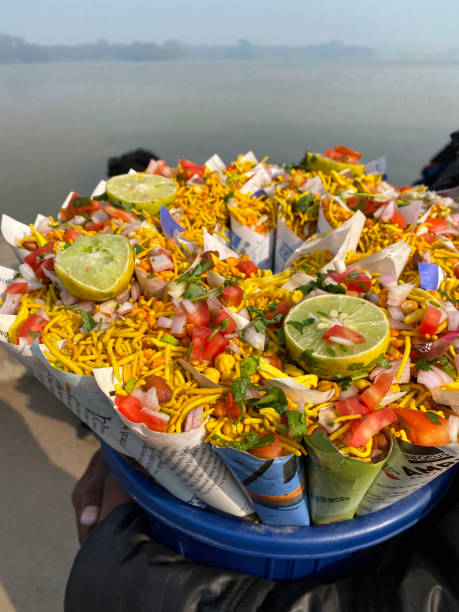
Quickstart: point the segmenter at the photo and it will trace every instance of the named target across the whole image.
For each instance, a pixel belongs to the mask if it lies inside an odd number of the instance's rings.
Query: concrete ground
[[[70,496],[76,480],[80,477],[98,444],[94,436],[81,428],[78,419],[23,368],[0,348],[0,429],[2,436],[0,455],[0,480],[2,487],[0,502],[0,612],[58,612],[62,610],[65,587],[72,562],[78,550],[78,545]],[[17,265],[13,254],[4,241],[0,238],[0,264],[9,267]]]

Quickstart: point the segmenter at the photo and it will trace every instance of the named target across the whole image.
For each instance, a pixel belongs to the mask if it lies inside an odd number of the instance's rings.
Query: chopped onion
[[[147,273],[143,270],[137,267],[136,266],[135,271],[141,290],[144,296],[148,299],[153,297],[161,299],[163,296],[167,283],[166,281],[161,279],[149,277]]]
[[[380,400],[379,404],[383,406],[396,402],[404,396],[406,395],[406,392],[389,392]]]
[[[242,307],[238,312],[239,315],[249,320],[250,320],[250,315],[248,310],[246,307]]]
[[[90,217],[93,222],[93,223],[98,224],[106,222],[109,218],[109,216],[105,211],[101,210],[96,210]]]
[[[207,297],[207,302],[210,314],[215,317],[216,316],[223,310],[223,306],[222,305],[216,297],[215,295],[209,295],[208,299]]]
[[[354,385],[350,385],[348,389],[344,390],[345,391],[341,390],[339,394],[339,399],[342,400],[351,398],[358,394],[358,390]]]
[[[65,288],[63,286],[56,274],[50,270],[47,269],[43,267],[43,269],[42,267],[43,272],[52,283],[61,291]]]
[[[171,331],[172,335],[180,335],[184,333],[186,322],[186,314],[177,314],[173,320],[172,321]]]
[[[448,384],[453,382],[453,378],[445,372],[439,368],[432,365],[430,370],[426,371],[420,370],[417,376],[417,383],[424,384],[427,388],[431,389]]]
[[[60,298],[61,300],[64,305],[69,306],[77,303],[78,299],[65,289],[63,289],[60,294]]]
[[[93,301],[86,300],[78,302],[78,309],[82,310],[88,314],[92,314],[94,310],[95,306],[95,304]]]
[[[397,286],[397,281],[395,277],[391,274],[383,274],[378,279],[380,284],[385,288],[389,289]]]
[[[402,359],[395,359],[390,362],[390,368],[385,368],[381,366],[377,366],[372,369],[368,377],[372,380],[376,379],[379,375],[387,373],[391,373],[395,377],[398,371],[402,361]],[[409,383],[410,379],[410,359],[408,359],[401,374],[400,380],[394,379],[394,384],[397,383],[404,384]]]
[[[116,306],[117,308],[118,303],[115,299],[111,299],[100,304],[100,312],[107,315],[111,315],[114,313]]]
[[[170,258],[166,254],[161,253],[150,258],[151,265],[154,272],[157,273],[162,271],[174,269],[174,265]]]
[[[328,339],[333,342],[339,344],[347,346],[354,346],[355,343],[350,340],[346,338],[331,336]]]
[[[188,414],[185,421],[184,430],[186,432],[198,428],[202,424],[203,411],[202,406],[198,406],[191,410]]]
[[[388,307],[399,307],[403,303],[410,293],[415,286],[414,284],[408,283],[404,283],[390,288],[389,290],[387,303]]]
[[[415,345],[414,350],[424,358],[430,360],[432,360],[444,354],[447,350],[459,336],[459,331],[454,331],[446,334],[439,338],[438,340]]]
[[[401,309],[399,307],[393,306],[388,306],[388,308],[389,314],[391,318],[397,321],[402,322],[405,316]]]
[[[35,229],[42,234],[45,235],[52,231],[54,229],[52,225],[49,217],[46,217],[42,219],[36,224]]]
[[[253,325],[248,325],[245,331],[244,335],[244,339],[249,343],[256,349],[260,351],[264,349],[266,340],[265,333],[263,332],[257,332]]]
[[[29,346],[29,342],[27,338],[25,337],[19,337],[17,341],[17,344],[22,348]]]
[[[341,423],[334,423],[334,419],[337,418],[338,414],[333,406],[329,406],[320,410],[319,409],[318,418],[319,423],[329,434],[336,430],[341,426]]]
[[[120,233],[125,236],[132,237],[134,237],[135,233],[140,229],[141,229],[141,222],[139,221],[134,221],[129,223],[124,227]]]
[[[29,264],[25,263],[24,263],[20,265],[19,265],[18,269],[23,278],[28,281],[33,281],[37,282],[38,280],[33,270]]]
[[[50,320],[48,314],[41,308],[39,309],[37,309],[36,314],[44,319],[48,321]]]
[[[154,410],[155,410],[159,411],[160,407],[156,388],[153,386],[147,390],[145,396],[144,407]]]
[[[401,330],[407,330],[411,329],[411,327],[402,321],[397,320],[391,317],[389,317],[389,322],[390,328]]]
[[[130,291],[131,297],[134,303],[137,301],[140,296],[141,291],[140,288],[139,284],[136,282],[134,282],[131,287]]]
[[[7,314],[16,315],[22,296],[22,294],[7,293],[3,304],[0,308],[0,314]]]
[[[207,281],[210,287],[212,288],[216,288],[224,284],[225,279],[224,277],[211,270],[210,269],[207,273]]]
[[[228,347],[230,351],[235,353],[239,355],[241,355],[241,350],[239,346],[233,341],[231,341]]]
[[[171,329],[172,327],[173,321],[172,319],[167,317],[162,316],[158,318],[157,322],[157,326],[161,328],[167,329]]]
[[[77,215],[70,219],[70,223],[76,225],[82,225],[86,222],[86,218],[80,215]]]
[[[171,298],[177,298],[177,299],[181,297],[185,291],[186,288],[186,284],[182,282],[176,283],[177,282],[172,282],[168,284],[168,290],[167,288],[168,293]]]
[[[192,315],[197,312],[197,308],[194,303],[187,299],[183,299],[182,302],[183,308],[186,310],[187,314]]]
[[[249,387],[246,389],[245,398],[248,399],[259,399],[262,397],[260,393],[253,387]]]
[[[123,316],[127,314],[133,310],[135,305],[130,302],[124,302],[124,303],[120,305],[116,311],[116,314]]]
[[[142,389],[138,388],[134,388],[131,392],[130,395],[134,397],[139,401],[142,406],[145,404],[146,400],[146,394]]]
[[[120,303],[123,303],[128,300],[130,295],[130,291],[129,289],[125,289],[125,290],[117,295],[116,295],[114,299]]]
[[[451,415],[448,420],[449,429],[450,441],[456,443],[459,441],[458,439],[459,433],[459,418]]]

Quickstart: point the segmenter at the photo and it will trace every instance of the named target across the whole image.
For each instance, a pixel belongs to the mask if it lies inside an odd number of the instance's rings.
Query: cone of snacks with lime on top
[[[21,259],[17,278],[13,270],[2,273],[3,302],[0,313],[0,329],[10,351],[25,359],[37,376],[104,439],[142,463],[154,478],[180,499],[243,518],[256,511],[261,522],[276,525],[322,524],[352,518],[403,497],[457,461],[457,367],[454,344],[459,333],[459,281],[452,277],[457,254],[454,202],[422,190],[395,190],[378,175],[337,167],[287,168],[256,161],[253,155],[241,156],[227,167],[214,156],[203,167],[181,159],[175,170],[160,162],[148,171],[111,178],[98,196],[83,198],[72,192],[56,218],[42,217],[31,227],[6,219],[1,228]],[[229,249],[224,235],[235,212],[251,226],[250,213],[273,230],[280,201],[299,201],[315,179],[328,197],[339,197],[351,212],[341,219],[331,208],[334,229],[303,247],[279,274],[262,268],[248,254]],[[404,227],[396,223],[398,210],[405,212]],[[382,197],[394,200],[390,209]],[[316,224],[311,210],[310,229]]]

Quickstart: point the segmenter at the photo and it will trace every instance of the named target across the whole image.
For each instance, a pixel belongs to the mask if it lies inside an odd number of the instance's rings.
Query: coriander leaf
[[[364,363],[360,362],[356,362],[349,365],[348,368],[349,370],[354,371],[360,370],[364,368]]]
[[[288,325],[290,325],[296,329],[300,334],[303,334],[304,328],[314,323],[316,321],[315,320],[312,316],[304,321],[288,321]]]
[[[250,432],[244,435],[246,441],[236,441],[236,440],[229,442],[223,440],[223,439],[216,435],[211,438],[214,440],[218,440],[225,446],[229,446],[237,450],[244,451],[248,451],[260,447],[268,446],[274,442],[274,434],[271,433],[260,436],[257,432]]]
[[[336,351],[330,347],[327,347],[326,350],[326,352],[330,355],[334,357],[336,356]]]
[[[442,425],[442,423],[440,417],[436,413],[431,411],[428,411],[425,413],[427,417],[431,422],[432,424],[437,425]]]
[[[344,391],[348,389],[350,387],[352,380],[350,377],[346,377],[342,379],[341,380],[339,384],[341,390]]]
[[[307,213],[311,207],[315,204],[316,200],[316,198],[314,194],[310,193],[307,193],[303,195],[295,202],[297,208],[303,213]]]
[[[282,327],[278,329],[276,333],[278,339],[282,346],[286,344],[285,333],[284,328]]]
[[[256,373],[260,359],[260,355],[254,355],[244,359],[240,361],[240,368],[241,376],[247,378],[251,375]]]
[[[144,249],[140,244],[136,243],[134,246],[134,250],[136,254],[137,254],[143,251]]]
[[[184,273],[184,274],[175,280],[176,283],[183,282],[196,282],[201,280],[201,276],[204,272],[213,267],[213,265],[209,260],[201,264],[198,264],[193,268]]]
[[[234,399],[238,404],[241,408],[241,404],[246,398],[246,394],[247,390],[252,384],[248,377],[239,377],[233,382],[232,387],[232,394]]]
[[[87,197],[80,197],[80,196],[75,198],[72,204],[74,208],[77,212],[80,207],[87,206],[92,207],[93,205],[91,198]]]
[[[252,399],[247,401],[247,404],[261,408],[266,406],[275,409],[280,414],[284,414],[288,405],[287,399],[283,390],[277,387],[269,386],[257,386],[254,388],[267,392],[264,396],[259,399]]]
[[[29,329],[27,333],[33,338],[39,338],[41,336],[41,332],[39,331],[32,331]]]
[[[194,300],[203,298],[207,293],[204,287],[199,283],[193,282],[189,282],[184,293],[184,299]]]
[[[76,313],[80,314],[81,318],[83,331],[85,334],[90,332],[90,331],[96,327],[97,323],[89,314],[84,311],[80,309],[75,311]]]
[[[173,336],[169,334],[165,334],[158,340],[161,342],[167,343],[172,345],[174,346],[178,346],[180,343],[178,339]]]
[[[301,413],[295,410],[287,410],[286,413],[288,423],[290,431],[289,432],[290,436],[295,437],[303,437],[306,433],[306,418],[304,413]]]

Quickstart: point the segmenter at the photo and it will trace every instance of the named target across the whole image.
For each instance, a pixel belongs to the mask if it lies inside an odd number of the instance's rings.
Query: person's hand
[[[131,501],[131,499],[122,488],[111,473],[99,449],[92,457],[85,472],[76,485],[72,493],[72,501],[76,515],[77,531],[80,544],[84,543],[97,524],[118,506]]]

